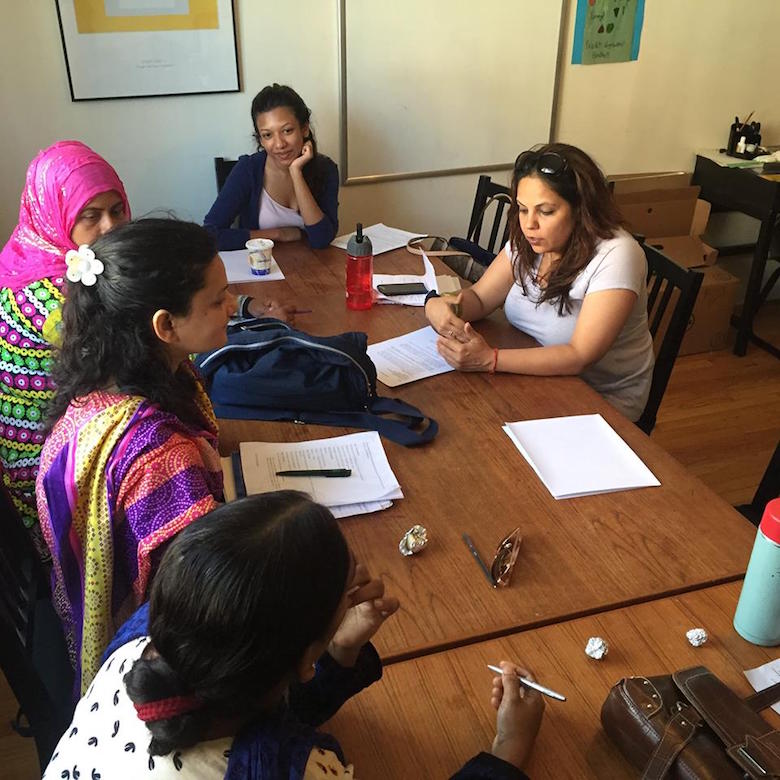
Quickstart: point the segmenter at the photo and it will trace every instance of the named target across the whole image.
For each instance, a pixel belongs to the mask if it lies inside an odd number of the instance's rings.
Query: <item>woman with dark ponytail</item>
[[[352,555],[332,513],[296,491],[279,491],[250,497],[222,506],[188,526],[169,545],[152,586],[150,601],[124,625],[105,652],[104,662],[86,696],[78,704],[71,725],[60,740],[44,778],[61,778],[77,767],[82,777],[223,780],[345,780],[354,776],[336,739],[314,729],[333,715],[346,700],[381,677],[381,662],[369,640],[399,605]],[[457,774],[457,778],[525,779],[518,767],[530,754],[543,709],[539,694],[520,689],[514,664],[504,663],[505,675],[494,679],[491,700],[498,709],[499,732],[491,754],[480,753]]]
[[[254,496],[227,504],[192,523],[169,544],[152,586],[150,600],[122,629],[106,651],[107,658],[88,693],[77,706],[72,725],[56,750],[45,777],[60,778],[62,769],[78,766],[85,778],[94,770],[103,778],[121,777],[155,777],[198,778],[248,777],[309,778],[315,762],[344,772],[343,757],[335,740],[313,729],[333,715],[345,700],[381,677],[381,662],[368,640],[398,607],[397,599],[385,596],[382,581],[371,578],[364,567],[356,564],[330,510],[291,490]]]
[[[319,153],[310,120],[311,112],[301,97],[289,86],[272,84],[261,90],[253,100],[250,111],[254,136],[259,150],[251,156],[242,155],[231,172],[204,221],[205,227],[216,236],[219,250],[242,249],[250,238],[268,238],[278,242],[296,241],[306,235],[312,248],[326,247],[336,235],[338,224],[338,198],[339,178],[337,166],[331,159]],[[240,221],[237,228],[231,227],[236,217]]]
[[[143,602],[163,545],[195,518],[213,509],[223,498],[216,423],[211,406],[188,355],[222,346],[226,341],[226,325],[235,305],[211,236],[201,226],[173,220],[145,219],[124,225],[66,255],[68,287],[62,314],[62,346],[55,355],[53,375],[57,391],[48,411],[53,426],[43,448],[36,490],[42,531],[52,556],[55,603],[62,619],[80,692],[85,691],[100,664],[100,656],[117,627]]]

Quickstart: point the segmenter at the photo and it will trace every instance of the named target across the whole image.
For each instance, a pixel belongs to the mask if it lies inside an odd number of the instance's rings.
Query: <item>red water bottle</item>
[[[346,304],[348,308],[355,310],[365,310],[371,308],[373,301],[373,250],[370,238],[364,235],[361,223],[357,223],[356,232],[349,240],[347,247],[346,276]]]

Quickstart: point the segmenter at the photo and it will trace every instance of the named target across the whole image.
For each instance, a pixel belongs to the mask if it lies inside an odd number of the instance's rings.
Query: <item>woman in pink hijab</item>
[[[113,167],[87,146],[77,141],[61,141],[40,152],[30,164],[21,198],[18,224],[0,254],[0,460],[3,482],[19,515],[30,530],[40,554],[45,560],[49,554],[38,529],[35,484],[42,444],[45,407],[54,394],[51,379],[52,344],[56,342],[65,282],[65,252],[91,242],[117,225],[130,220],[130,210],[124,187]]]

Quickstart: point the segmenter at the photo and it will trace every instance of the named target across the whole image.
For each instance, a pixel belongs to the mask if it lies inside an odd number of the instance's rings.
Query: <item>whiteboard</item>
[[[563,5],[562,0],[453,0],[340,0],[341,171],[344,184],[489,170],[509,167],[520,151],[550,139]]]

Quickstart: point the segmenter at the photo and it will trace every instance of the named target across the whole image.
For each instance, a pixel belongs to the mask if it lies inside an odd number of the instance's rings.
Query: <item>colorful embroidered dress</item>
[[[41,556],[48,559],[48,552],[38,530],[35,483],[43,438],[42,431],[46,405],[54,395],[49,376],[52,356],[51,346],[56,341],[64,290],[65,252],[76,247],[70,236],[79,214],[88,202],[103,192],[116,191],[123,201],[129,219],[129,207],[123,185],[113,168],[89,147],[77,141],[62,141],[39,153],[30,164],[21,198],[18,224],[0,254],[0,461],[3,482],[19,515],[30,530]]]
[[[52,361],[51,334],[52,325],[59,321],[60,308],[63,301],[63,277],[51,277],[32,282],[16,291],[6,288],[0,289],[0,460],[3,472],[3,480],[17,512],[31,533],[41,556],[45,558],[48,554],[38,528],[35,483],[41,447],[44,440],[42,430],[45,405],[53,398],[53,385],[49,376]]]
[[[43,448],[37,491],[41,528],[52,555],[55,602],[63,625],[82,694],[99,668],[101,654],[120,625],[143,600],[164,544],[194,519],[214,509],[223,499],[223,484],[217,444],[217,427],[209,400],[199,384],[198,404],[204,417],[204,426],[198,430],[140,396],[96,391],[70,405],[62,418],[57,422]]]

